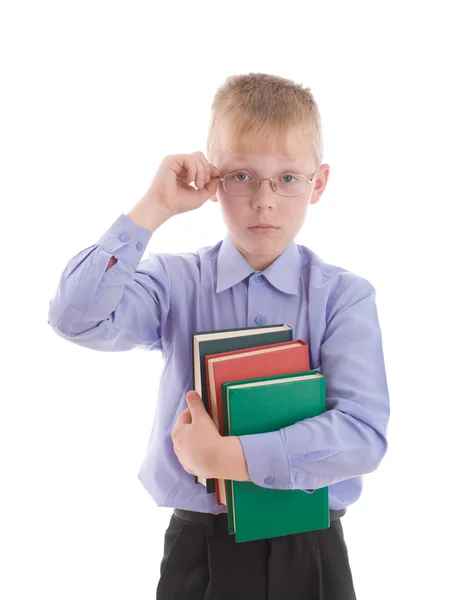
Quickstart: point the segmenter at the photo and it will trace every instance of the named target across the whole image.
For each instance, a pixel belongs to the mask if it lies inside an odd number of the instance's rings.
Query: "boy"
[[[121,215],[96,244],[78,253],[67,265],[49,310],[49,322],[57,334],[77,344],[101,351],[121,351],[137,347],[162,351],[165,360],[148,452],[138,477],[157,505],[175,508],[166,532],[157,599],[299,599],[349,600],[356,597],[340,519],[361,494],[362,475],[376,470],[387,449],[386,432],[389,415],[389,400],[374,287],[365,279],[342,268],[327,264],[308,248],[293,242],[306,217],[308,206],[318,201],[328,181],[329,165],[323,164],[320,116],[310,90],[283,78],[262,73],[229,77],[214,98],[206,159],[202,152],[165,157],[144,197],[126,214]],[[190,345],[191,332],[280,323],[291,325],[295,336],[309,343],[311,368],[323,371],[327,381],[327,412],[272,433],[222,438],[192,387]],[[331,527],[323,530],[237,544],[227,531],[227,507],[216,505],[215,497],[194,481],[194,474],[200,477],[247,480],[269,488],[311,490],[329,485]],[[220,204],[228,233],[223,241],[190,254],[153,254],[146,260],[139,262],[150,238],[162,224],[175,215],[200,208],[208,199]]]

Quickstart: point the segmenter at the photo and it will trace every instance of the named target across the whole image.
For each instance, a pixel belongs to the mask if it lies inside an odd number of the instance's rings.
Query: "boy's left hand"
[[[183,468],[190,474],[203,478],[213,478],[221,443],[223,439],[214,422],[206,410],[201,397],[191,389],[186,396],[188,406],[180,415],[175,425],[171,436],[174,443],[174,450]]]

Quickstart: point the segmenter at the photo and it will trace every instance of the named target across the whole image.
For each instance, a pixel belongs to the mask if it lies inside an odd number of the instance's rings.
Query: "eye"
[[[289,174],[286,174],[281,177],[284,179],[284,183],[293,183],[293,181],[286,180],[283,178],[291,178],[295,180],[298,180],[293,175]]]
[[[244,172],[239,172],[232,174],[232,177],[235,178],[238,176],[244,176],[242,175],[248,176],[248,174]],[[240,178],[236,180],[242,182],[246,179]]]

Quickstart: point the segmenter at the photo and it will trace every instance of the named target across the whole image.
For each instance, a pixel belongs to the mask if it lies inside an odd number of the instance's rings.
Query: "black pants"
[[[215,515],[175,509],[165,534],[164,553],[160,568],[160,578],[157,589],[156,600],[356,600],[351,571],[340,517],[331,521],[331,526],[327,529],[255,541],[237,543],[233,535],[228,535],[227,514]]]

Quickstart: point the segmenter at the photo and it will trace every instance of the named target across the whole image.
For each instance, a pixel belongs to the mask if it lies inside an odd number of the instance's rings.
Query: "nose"
[[[253,209],[257,210],[263,207],[273,208],[276,201],[277,195],[275,191],[275,185],[273,181],[269,180],[262,180],[257,190],[251,196]]]

